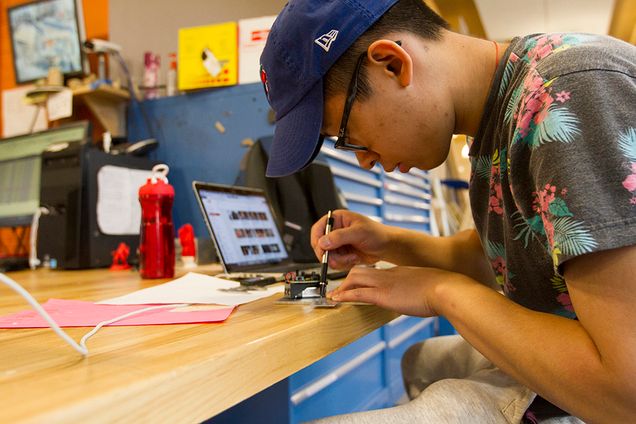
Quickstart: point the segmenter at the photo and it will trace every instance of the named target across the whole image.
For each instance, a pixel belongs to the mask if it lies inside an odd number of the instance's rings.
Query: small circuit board
[[[313,298],[320,297],[320,288],[321,290],[320,275],[316,272],[308,273],[300,271],[301,272],[290,272],[285,275],[285,288],[284,292],[285,296],[291,299]]]
[[[308,272],[297,271],[285,274],[285,281],[284,296],[275,303],[284,304],[296,304],[309,305],[317,307],[336,307],[338,304],[329,300],[321,294],[326,291],[323,285],[327,283],[321,283],[320,278],[320,274],[316,272]]]

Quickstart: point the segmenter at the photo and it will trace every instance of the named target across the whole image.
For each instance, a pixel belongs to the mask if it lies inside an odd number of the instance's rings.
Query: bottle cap
[[[153,172],[153,176],[147,179],[147,183],[139,188],[139,196],[157,195],[174,197],[175,193],[174,189],[168,182],[167,175],[169,171],[169,167],[164,164],[154,165],[152,172]]]
[[[148,178],[146,184],[140,187],[139,192],[139,197],[152,195],[159,196],[165,196],[174,197],[175,193],[174,189],[171,185],[167,183],[162,180],[157,180],[153,182],[151,178]]]

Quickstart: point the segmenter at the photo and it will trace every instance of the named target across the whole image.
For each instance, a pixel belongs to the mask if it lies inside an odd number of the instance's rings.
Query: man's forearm
[[[484,253],[477,233],[473,230],[467,230],[448,237],[435,237],[416,231],[394,228],[391,236],[392,240],[391,249],[387,254],[385,259],[398,265],[410,266],[431,267],[437,268],[466,275],[477,281],[489,285],[494,284],[494,275]]]
[[[436,311],[447,318],[464,338],[500,368],[518,381],[574,415],[591,422],[629,422],[636,413],[633,402],[616,372],[611,369],[611,361],[603,361],[592,339],[579,322],[550,314],[535,312],[518,305],[505,297],[472,281],[459,281],[455,284],[444,284],[437,291]]]

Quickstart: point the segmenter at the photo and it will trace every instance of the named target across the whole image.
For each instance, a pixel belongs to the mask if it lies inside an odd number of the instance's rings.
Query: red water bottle
[[[139,190],[139,199],[141,206],[141,224],[139,253],[140,251],[140,273],[143,278],[172,278],[174,274],[175,260],[174,237],[174,228],[172,218],[172,208],[175,194],[174,189],[168,182],[167,176],[169,169],[167,165],[162,164],[153,167],[153,175]]]

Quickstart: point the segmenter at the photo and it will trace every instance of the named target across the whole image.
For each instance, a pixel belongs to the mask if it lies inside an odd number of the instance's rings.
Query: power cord
[[[33,308],[37,312],[44,318],[52,329],[66,342],[83,356],[86,357],[89,352],[86,344],[87,340],[103,327],[134,315],[153,310],[169,307],[173,308],[187,306],[190,304],[183,304],[157,305],[130,312],[112,319],[98,323],[93,329],[82,337],[79,344],[74,341],[67,333],[62,330],[59,326],[52,318],[32,296],[29,292],[16,282],[4,274],[0,272],[0,280],[23,297]]]
[[[47,208],[42,206],[37,209],[33,216],[30,233],[30,243],[29,266],[32,269],[36,269],[40,262],[37,256],[37,239],[40,216],[44,215],[48,215],[51,211]]]
[[[0,272],[0,280],[19,294],[44,318],[53,330],[64,340],[83,356],[88,356],[88,349],[84,346],[79,345],[66,333],[60,327],[31,295],[31,294],[16,282],[4,274]]]

